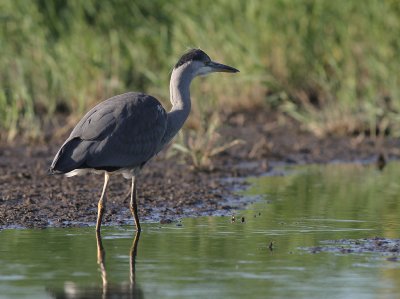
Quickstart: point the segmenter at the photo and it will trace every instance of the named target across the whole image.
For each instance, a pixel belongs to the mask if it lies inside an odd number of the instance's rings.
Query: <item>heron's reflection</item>
[[[141,290],[136,286],[136,270],[135,265],[138,245],[140,237],[140,231],[136,231],[130,251],[130,279],[129,290],[123,287],[118,287],[114,285],[110,285],[108,284],[106,268],[105,263],[105,255],[106,255],[104,247],[102,243],[102,238],[100,233],[96,232],[97,250],[97,261],[99,265],[101,274],[103,290],[102,298],[108,298],[109,294],[115,297],[115,295],[125,295],[124,298],[139,298],[143,298],[143,294]],[[125,296],[129,294],[129,297]]]
[[[109,282],[107,278],[106,263],[106,251],[103,245],[101,235],[96,232],[97,252],[97,261],[100,270],[102,283],[102,287],[95,287],[90,285],[82,286],[73,282],[64,282],[63,290],[53,291],[49,289],[54,298],[68,298],[72,299],[89,298],[123,298],[138,299],[144,298],[142,290],[136,285],[135,263],[136,259],[138,245],[140,236],[140,232],[136,232],[130,252],[129,282],[118,283],[118,284]]]

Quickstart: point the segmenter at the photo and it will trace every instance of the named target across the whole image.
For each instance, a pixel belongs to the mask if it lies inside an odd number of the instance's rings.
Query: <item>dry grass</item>
[[[212,171],[214,167],[212,160],[213,157],[221,153],[234,146],[238,146],[244,143],[244,141],[239,139],[235,139],[226,143],[218,132],[220,125],[220,120],[217,114],[213,113],[208,120],[203,122],[197,131],[191,130],[187,130],[183,132],[180,132],[178,138],[172,146],[172,150],[186,158],[186,160],[194,170],[201,170]]]

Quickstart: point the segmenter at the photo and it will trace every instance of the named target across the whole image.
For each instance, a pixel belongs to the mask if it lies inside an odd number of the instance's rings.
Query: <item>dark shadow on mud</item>
[[[143,292],[136,283],[136,258],[138,245],[140,237],[140,232],[136,232],[130,252],[130,267],[129,280],[118,284],[113,284],[108,281],[106,267],[106,252],[103,245],[100,233],[96,233],[97,249],[97,261],[101,275],[102,284],[94,286],[83,286],[70,282],[65,282],[62,289],[56,290],[49,288],[48,291],[52,298],[59,299],[71,299],[114,298],[140,299],[144,298]]]

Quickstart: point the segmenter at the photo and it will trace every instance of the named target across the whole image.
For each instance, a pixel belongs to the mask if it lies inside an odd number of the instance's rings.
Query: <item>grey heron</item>
[[[192,49],[185,53],[178,61],[173,69],[170,81],[170,99],[172,107],[168,114],[158,100],[151,96],[141,93],[130,92],[112,97],[100,103],[93,108],[80,120],[55,156],[49,170],[49,174],[64,174],[68,177],[76,175],[81,175],[89,172],[104,173],[104,184],[98,204],[98,212],[96,226],[96,231],[100,232],[101,224],[107,198],[106,193],[110,174],[120,173],[127,179],[131,179],[130,202],[130,209],[134,219],[137,231],[141,230],[137,209],[137,183],[136,179],[142,167],[168,144],[181,128],[189,115],[191,107],[190,86],[192,79],[200,75],[204,75],[214,72],[225,72],[234,73],[239,71],[235,68],[212,61],[206,53],[199,49]]]

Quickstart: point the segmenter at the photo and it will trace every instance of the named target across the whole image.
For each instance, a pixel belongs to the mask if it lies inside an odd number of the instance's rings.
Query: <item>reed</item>
[[[396,136],[400,135],[399,109],[400,29],[400,2],[395,0],[337,1],[310,0],[240,1],[218,0],[169,1],[87,0],[83,1],[1,0],[0,5],[0,138],[14,138],[17,134],[38,135],[44,125],[53,123],[59,113],[66,113],[78,117],[97,102],[112,95],[130,90],[140,90],[153,94],[168,105],[168,83],[171,67],[182,52],[191,47],[201,47],[214,59],[236,67],[242,72],[237,76],[223,76],[215,80],[200,80],[192,90],[199,109],[227,111],[248,108],[261,105],[295,117],[308,129],[322,135],[329,133],[346,134],[365,131],[375,134],[382,132]]]

